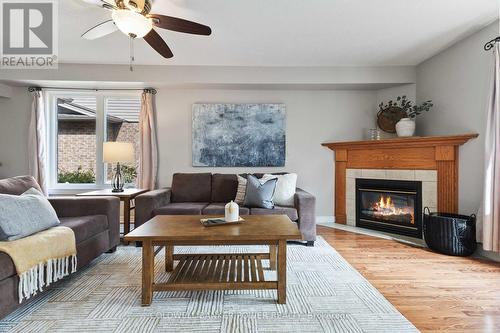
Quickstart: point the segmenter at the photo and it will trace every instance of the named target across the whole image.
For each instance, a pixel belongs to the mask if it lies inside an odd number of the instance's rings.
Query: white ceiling
[[[358,66],[415,65],[444,49],[455,42],[493,22],[498,16],[498,0],[155,0],[153,12],[192,20],[211,26],[213,32],[211,37],[189,35],[158,29],[173,51],[175,57],[169,60],[157,55],[142,39],[135,42],[137,64],[245,66]],[[110,13],[103,9],[93,7],[80,0],[64,0],[60,2],[59,15],[60,35],[59,52],[60,62],[79,63],[126,64],[129,56],[128,39],[121,31],[95,41],[82,40],[79,36],[90,27],[110,18]]]

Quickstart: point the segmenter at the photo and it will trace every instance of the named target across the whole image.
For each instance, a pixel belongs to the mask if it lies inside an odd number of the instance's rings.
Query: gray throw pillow
[[[5,241],[7,239],[7,235],[3,232],[2,228],[0,226],[0,241]]]
[[[260,182],[259,179],[252,175],[249,175],[247,179],[247,184],[245,198],[244,202],[244,206],[254,208],[260,208],[273,209],[274,205],[273,198],[276,186],[277,179],[270,179],[263,183]]]
[[[19,196],[15,195],[0,194],[0,228],[6,237],[5,240],[10,241],[22,238],[58,225],[60,222],[55,211],[47,199],[42,193],[35,189],[31,188]]]

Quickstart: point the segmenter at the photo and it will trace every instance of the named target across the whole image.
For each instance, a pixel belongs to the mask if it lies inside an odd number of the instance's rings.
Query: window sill
[[[110,188],[110,186],[103,185],[87,184],[71,184],[66,185],[62,185],[50,188],[48,191],[50,196],[59,195],[75,195],[81,193],[97,190],[100,190]]]
[[[108,189],[112,188],[110,184],[101,185],[91,184],[59,184],[55,186],[48,189],[49,196],[58,196],[60,195],[65,196],[74,195],[82,193],[87,192],[98,190]],[[125,184],[124,188],[131,188],[135,187],[135,184]]]

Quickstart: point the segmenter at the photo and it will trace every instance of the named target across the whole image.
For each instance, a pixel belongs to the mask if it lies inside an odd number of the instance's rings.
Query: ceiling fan
[[[186,20],[174,17],[150,13],[152,6],[152,0],[82,0],[85,2],[90,3],[111,11],[111,20],[103,22],[93,27],[84,33],[81,37],[90,40],[96,39],[110,34],[118,30],[131,37],[131,51],[132,49],[132,41],[137,38],[142,38],[155,50],[165,58],[172,58],[173,54],[169,47],[159,34],[154,29],[154,27],[185,33],[207,36],[211,34],[211,28],[201,24]],[[133,63],[133,54],[130,59]]]

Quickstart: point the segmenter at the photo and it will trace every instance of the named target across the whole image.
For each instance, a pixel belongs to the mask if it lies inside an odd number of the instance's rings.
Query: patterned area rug
[[[287,305],[276,304],[276,291],[191,291],[155,293],[151,307],[142,307],[140,303],[141,267],[141,249],[130,246],[120,247],[115,254],[105,254],[93,262],[90,266],[58,284],[39,298],[16,311],[0,322],[0,331],[17,332],[225,332],[352,332],[417,332],[416,328],[399,313],[381,294],[320,237],[313,248],[296,245],[288,245],[287,286]],[[268,248],[263,246],[177,247],[175,253],[214,253],[265,252]],[[156,281],[166,279],[169,274],[164,272],[163,251],[156,258]],[[265,270],[266,278],[275,278],[275,271]],[[268,268],[268,260],[262,263]]]

